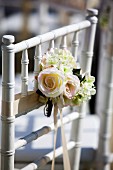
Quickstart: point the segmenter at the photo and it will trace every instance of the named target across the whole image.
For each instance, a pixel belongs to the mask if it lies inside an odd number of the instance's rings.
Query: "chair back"
[[[71,51],[76,60],[79,60],[77,53],[79,44],[79,32],[85,30],[84,35],[83,41],[84,41],[80,62],[83,72],[90,72],[92,63],[93,54],[93,50],[95,35],[97,20],[96,16],[94,16],[98,14],[97,10],[89,9],[88,14],[85,20],[79,23],[66,26],[26,40],[24,40],[21,42],[14,44],[15,38],[11,35],[4,35],[2,39],[3,44],[2,47],[2,112],[1,116],[2,126],[2,130],[1,153],[1,170],[14,170],[14,162],[15,150],[23,146],[24,146],[43,135],[48,133],[55,128],[51,125],[42,128],[22,138],[15,142],[15,119],[35,109],[38,109],[43,104],[38,102],[38,96],[33,89],[33,91],[28,91],[28,66],[29,62],[28,51],[30,48],[35,47],[34,62],[34,89],[37,89],[38,84],[35,78],[41,70],[39,66],[42,55],[43,54],[42,47],[44,43],[48,43],[48,49],[56,47],[56,42],[59,37],[61,40],[59,47],[63,49],[67,48],[70,45],[67,45],[67,36],[72,35],[73,37],[71,41],[72,42],[70,48]],[[81,114],[70,113],[68,116],[64,117],[63,123],[65,124],[73,120],[77,119],[76,136],[75,133],[75,129],[72,128],[72,133],[70,142],[67,144],[67,148],[70,149],[75,148],[73,164],[75,166],[75,170],[78,170],[79,167],[80,155],[82,127],[83,111],[81,111]],[[16,54],[22,51],[21,68],[21,92],[15,95],[15,62]],[[23,168],[23,170],[32,170],[37,169],[53,159],[52,154],[53,153],[49,153],[41,159],[34,162]],[[61,148],[56,149],[56,157],[62,154]],[[73,127],[75,128],[75,123],[73,123]],[[58,126],[62,126],[60,122]]]

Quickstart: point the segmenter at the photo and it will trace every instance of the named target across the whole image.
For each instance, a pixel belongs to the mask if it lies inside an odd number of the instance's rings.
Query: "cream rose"
[[[64,96],[68,98],[68,99],[72,99],[72,98],[76,93],[78,90],[80,86],[80,82],[79,78],[75,75],[68,75],[67,78],[66,85],[65,83]]]
[[[47,97],[56,97],[60,95],[62,92],[63,94],[64,86],[64,78],[65,78],[61,71],[60,71],[56,68],[52,68],[54,67],[45,69],[39,73],[38,78],[38,87],[41,92]]]

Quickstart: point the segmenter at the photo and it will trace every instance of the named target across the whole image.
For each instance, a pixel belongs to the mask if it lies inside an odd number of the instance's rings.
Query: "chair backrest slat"
[[[56,47],[55,46],[54,40],[51,40],[49,44],[49,49]]]
[[[36,46],[35,50],[34,63],[34,78],[35,76],[34,81],[34,89],[37,89],[38,85],[38,83],[36,79],[36,76],[39,74],[40,70],[40,62],[42,57],[42,53],[41,44],[40,44]]]
[[[79,43],[78,36],[79,32],[77,30],[74,34],[72,42],[72,54],[74,57],[77,62],[78,49]]]
[[[22,64],[21,73],[21,78],[22,82],[21,87],[21,92],[22,96],[26,96],[28,93],[28,66],[29,62],[27,49],[25,49],[22,53],[21,66]]]
[[[66,38],[67,38],[65,34],[63,37],[62,35],[61,43],[60,44],[60,48],[63,49],[67,48],[67,43]]]
[[[90,73],[91,71],[92,62],[93,54],[94,43],[96,28],[97,18],[94,16],[95,17],[91,17],[91,20],[92,24],[90,28],[89,26],[89,28],[84,31],[86,31],[84,39],[84,45],[83,50],[82,54],[83,53],[81,57],[81,62],[80,60],[81,67],[83,71],[83,72],[87,72]]]

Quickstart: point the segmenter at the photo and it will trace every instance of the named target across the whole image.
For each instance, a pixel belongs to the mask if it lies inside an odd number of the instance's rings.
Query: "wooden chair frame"
[[[53,126],[43,127],[42,129],[38,130],[19,140],[15,144],[15,118],[25,114],[34,109],[39,108],[42,104],[38,102],[38,95],[34,91],[28,92],[28,64],[29,62],[28,57],[27,50],[32,47],[36,47],[34,59],[34,78],[39,72],[39,65],[42,54],[41,49],[41,45],[46,42],[50,42],[50,47],[54,48],[54,42],[58,37],[62,37],[60,48],[66,48],[66,36],[71,33],[74,33],[74,37],[72,41],[72,52],[74,57],[77,58],[77,52],[79,43],[78,42],[78,32],[86,28],[85,41],[83,50],[81,66],[83,71],[91,72],[92,59],[93,57],[93,50],[95,35],[97,20],[96,16],[98,12],[97,10],[89,9],[88,14],[85,20],[79,23],[70,25],[47,33],[42,35],[37,36],[27,40],[14,44],[14,36],[8,35],[4,35],[2,39],[3,43],[2,48],[2,104],[2,112],[1,119],[2,123],[1,154],[1,170],[14,170],[14,160],[15,150],[30,142],[47,133],[54,129]],[[73,121],[73,129],[71,137],[71,141],[67,145],[68,149],[74,148],[74,155],[73,160],[74,170],[78,170],[79,168],[80,157],[82,128],[83,118],[85,114],[84,111],[84,105],[83,105],[79,114],[77,113],[71,114],[65,117],[63,121],[67,123],[73,120],[77,119],[77,122]],[[21,94],[16,94],[16,96],[14,92],[15,84],[15,54],[22,51],[22,61],[21,59],[22,69],[21,75],[22,81],[21,90]],[[43,157],[40,161],[36,161],[23,168],[22,170],[32,170],[37,169],[41,166],[52,160],[52,152]],[[56,157],[62,154],[61,148],[56,149]],[[34,88],[37,88],[37,83],[34,79]],[[75,123],[77,123],[77,129],[75,132]]]

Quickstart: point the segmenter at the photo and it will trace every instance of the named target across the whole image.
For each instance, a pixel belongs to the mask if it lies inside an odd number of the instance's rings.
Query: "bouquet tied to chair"
[[[54,122],[56,133],[55,137],[56,139],[57,131],[57,114],[59,110],[60,112],[61,126],[62,137],[64,138],[64,133],[62,119],[62,108],[68,106],[80,106],[84,101],[88,101],[91,97],[92,94],[93,96],[96,92],[94,84],[95,78],[88,73],[83,73],[81,69],[78,65],[75,59],[72,55],[70,51],[66,49],[60,49],[54,48],[56,49],[51,49],[45,53],[42,57],[40,64],[40,71],[38,75],[35,78],[38,84],[38,89],[36,89],[37,94],[38,93],[39,97],[39,101],[40,101],[46,104],[44,109],[44,113],[48,118],[51,114],[53,109],[54,121]],[[64,169],[70,169],[69,159],[67,159],[65,154],[63,155],[64,159]],[[66,147],[66,141],[62,139],[63,149],[67,150]],[[55,157],[55,150],[56,140],[54,143],[54,156],[52,157]],[[52,163],[52,169],[54,169],[54,160]]]

